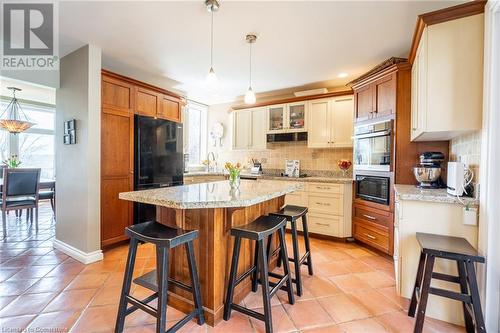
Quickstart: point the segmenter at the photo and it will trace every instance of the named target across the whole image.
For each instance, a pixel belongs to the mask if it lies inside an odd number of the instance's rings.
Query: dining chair
[[[54,215],[55,213],[55,194],[56,196],[55,187],[55,183],[53,187],[41,189],[39,193],[39,201],[44,200],[50,200],[51,207],[53,211]]]
[[[23,168],[9,169],[7,168],[3,170],[3,185],[1,205],[3,230],[3,236],[7,237],[7,220],[6,213],[11,210],[21,210],[25,209],[30,210],[30,220],[33,224],[33,210],[35,210],[35,220],[37,230],[38,228],[38,208],[39,192],[40,168]]]

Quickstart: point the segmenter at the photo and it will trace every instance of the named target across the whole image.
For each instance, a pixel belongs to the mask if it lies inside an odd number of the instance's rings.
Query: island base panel
[[[194,241],[195,255],[201,287],[202,299],[205,311],[205,317],[208,324],[214,326],[222,320],[224,301],[228,280],[234,240],[230,233],[231,227],[247,224],[259,217],[279,210],[284,204],[284,195],[249,207],[233,208],[227,208],[191,209],[185,210],[162,207],[157,207],[157,218],[159,222],[169,226],[199,231],[199,237]],[[190,281],[186,255],[184,248],[180,247],[171,250],[170,259],[170,276],[189,285]],[[171,286],[169,296],[169,304],[179,310],[186,312],[191,311],[193,306],[191,294],[179,288]],[[255,243],[247,240],[242,240],[238,268],[238,275],[252,267]],[[238,303],[246,297],[251,291],[251,282],[249,277],[235,288],[234,302]],[[271,267],[275,267],[277,257],[272,257],[271,262]],[[277,243],[277,237],[273,237],[273,249]]]

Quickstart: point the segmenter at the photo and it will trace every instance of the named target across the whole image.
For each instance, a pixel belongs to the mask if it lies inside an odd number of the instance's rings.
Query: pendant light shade
[[[255,35],[249,34],[247,35],[246,36],[246,41],[249,45],[250,50],[249,55],[249,87],[245,95],[244,100],[245,104],[255,104],[256,100],[256,97],[254,92],[252,88],[252,44],[256,42],[257,36]]]
[[[245,95],[244,100],[245,104],[255,104],[256,100],[256,98],[255,94],[250,86],[247,91]]]
[[[206,0],[205,3],[207,9],[211,14],[211,27],[210,50],[210,69],[206,77],[206,82],[208,85],[213,87],[218,83],[218,79],[213,68],[213,55],[214,33],[214,13],[219,9],[220,5],[217,0]]]
[[[11,133],[15,134],[23,132],[31,127],[36,124],[31,122],[27,116],[23,111],[15,95],[16,91],[21,91],[21,89],[14,87],[7,87],[7,89],[12,90],[13,94],[13,98],[4,111],[0,116],[0,128],[4,129]]]

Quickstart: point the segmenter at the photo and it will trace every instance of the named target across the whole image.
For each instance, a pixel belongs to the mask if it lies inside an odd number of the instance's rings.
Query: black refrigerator
[[[143,116],[136,115],[134,127],[134,190],[142,190],[163,187],[175,186],[183,184],[183,176],[184,164],[183,155],[182,124],[166,120]],[[152,205],[139,203],[135,203],[134,208],[134,223],[140,223],[156,219],[156,207]]]

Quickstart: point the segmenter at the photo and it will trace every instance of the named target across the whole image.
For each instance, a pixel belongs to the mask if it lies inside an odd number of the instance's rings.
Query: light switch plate
[[[476,207],[463,207],[463,224],[466,225],[477,225],[477,216],[478,211]]]

